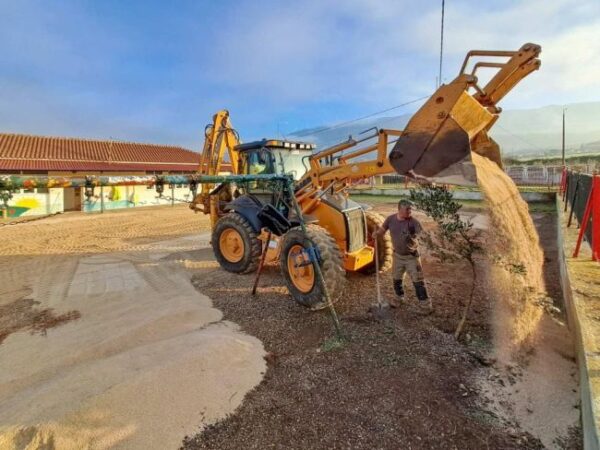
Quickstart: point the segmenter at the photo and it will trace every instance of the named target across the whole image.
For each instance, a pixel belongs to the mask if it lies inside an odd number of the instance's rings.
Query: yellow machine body
[[[338,208],[325,201],[319,201],[312,206],[307,215],[310,220],[314,221],[327,230],[334,238],[343,255],[343,263],[345,271],[357,271],[373,262],[374,253],[374,249],[366,244],[366,229],[364,226],[364,216],[362,208],[355,206],[349,211],[355,213],[350,217]],[[342,207],[351,200],[341,198]],[[307,199],[300,203],[301,208],[311,201]],[[358,231],[355,233],[348,233],[349,226]],[[362,227],[358,222],[363,221]]]
[[[374,262],[374,249],[368,243],[365,211],[348,199],[348,190],[351,182],[363,178],[395,172],[412,178],[438,181],[450,184],[471,185],[476,183],[476,174],[470,158],[472,150],[502,165],[498,145],[487,135],[502,110],[496,105],[518,82],[540,66],[539,55],[542,49],[534,44],[526,44],[516,51],[470,51],[457,77],[450,83],[439,87],[436,91],[411,118],[404,130],[379,129],[370,135],[340,143],[315,153],[307,144],[275,140],[262,141],[263,152],[276,152],[284,148],[296,151],[309,151],[307,156],[302,158],[302,169],[294,168],[296,183],[295,197],[308,223],[315,223],[326,229],[336,242],[343,256],[344,270],[357,271]],[[207,126],[200,168],[201,174],[219,174],[227,153],[233,174],[262,173],[250,170],[243,154],[247,149],[231,126],[228,111],[219,111],[213,118],[213,124]],[[225,212],[219,205],[232,199],[232,191],[209,185],[196,198],[191,208],[211,215],[212,227]],[[268,241],[268,233],[263,229],[258,238],[267,246],[266,261],[275,261],[279,257],[281,238],[273,237]],[[479,68],[491,68],[498,71],[483,88],[478,85],[476,73]],[[472,57],[493,57],[495,62],[478,61],[474,64],[470,74],[465,71]],[[508,58],[506,62],[497,62],[499,57]]]

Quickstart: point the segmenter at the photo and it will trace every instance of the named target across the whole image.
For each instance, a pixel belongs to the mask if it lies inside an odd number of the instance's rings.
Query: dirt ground
[[[114,210],[103,214],[65,213],[38,220],[10,222],[0,228],[0,236],[3,240],[0,249],[0,256],[33,255],[52,255],[101,253],[113,251],[141,251],[149,249],[154,241],[170,237],[183,236],[210,230],[210,226],[206,215],[192,213],[186,205],[177,205],[173,207],[160,206],[133,209]]]
[[[491,307],[482,288],[478,290],[463,340],[459,344],[452,338],[470,282],[468,267],[461,264],[443,265],[424,255],[424,269],[436,310],[431,316],[421,317],[413,304],[394,312],[392,322],[376,323],[365,312],[375,298],[375,277],[350,276],[347,291],[335,305],[348,341],[340,346],[334,338],[330,319],[326,312],[312,313],[295,305],[285,291],[277,266],[266,267],[256,298],[248,294],[255,275],[233,277],[213,264],[210,249],[177,256],[183,261],[205,261],[196,268],[189,262],[195,286],[211,298],[229,319],[241,325],[244,330],[262,340],[268,353],[269,369],[262,383],[248,395],[240,409],[226,420],[214,424],[203,432],[185,439],[183,449],[253,449],[276,448],[354,449],[443,448],[496,449],[581,448],[575,365],[569,338],[561,358],[566,362],[559,369],[566,370],[552,386],[568,404],[557,407],[558,420],[562,419],[561,430],[528,428],[521,414],[532,414],[543,423],[545,415],[555,414],[551,400],[541,404],[530,401],[527,392],[519,392],[519,387],[527,389],[527,363],[522,367],[499,367],[489,358],[492,348]],[[554,216],[540,214],[536,221],[549,245],[546,251],[548,289],[555,298],[561,298],[557,275]],[[383,278],[383,295],[389,297],[394,295],[390,279],[387,273]],[[376,209],[383,213],[394,211],[394,205],[378,204]],[[550,434],[541,436],[545,443],[525,429]],[[553,374],[542,373],[538,385],[548,388],[543,378]],[[523,412],[514,406],[520,402],[526,406]],[[548,399],[554,397],[548,389],[543,396]],[[479,216],[475,220],[485,225],[485,218]],[[409,286],[409,301],[415,300]]]

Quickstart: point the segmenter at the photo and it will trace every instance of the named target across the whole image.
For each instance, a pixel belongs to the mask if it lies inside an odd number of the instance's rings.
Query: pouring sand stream
[[[540,246],[539,238],[529,211],[527,203],[522,199],[516,186],[509,176],[492,161],[473,152],[472,159],[477,171],[479,185],[489,206],[490,228],[488,247],[493,262],[490,266],[486,278],[491,287],[490,291],[495,304],[494,333],[496,355],[499,360],[508,361],[520,353],[528,351],[533,346],[538,326],[542,318],[543,310],[537,302],[545,293],[543,273],[544,254]]]
[[[479,185],[489,206],[490,230],[486,244],[490,262],[483,271],[487,292],[493,303],[494,356],[497,362],[491,371],[482,371],[478,383],[483,398],[488,399],[485,407],[510,425],[528,431],[550,449],[567,448],[564,443],[569,434],[578,434],[579,421],[577,371],[571,337],[567,328],[547,315],[539,302],[547,295],[544,279],[544,255],[538,234],[526,203],[521,197],[515,184],[495,163],[477,154],[472,154],[472,159],[477,171]]]

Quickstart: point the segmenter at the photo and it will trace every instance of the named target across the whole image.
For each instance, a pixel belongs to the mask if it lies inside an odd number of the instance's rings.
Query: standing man
[[[389,229],[394,249],[392,274],[394,289],[399,301],[394,300],[389,302],[391,307],[397,308],[399,304],[404,302],[403,280],[405,272],[409,274],[414,286],[420,309],[425,313],[431,313],[433,309],[431,300],[428,296],[418,249],[417,235],[422,231],[421,223],[411,216],[413,202],[403,199],[398,202],[398,212],[389,216],[378,230],[374,231],[374,238],[383,236]]]

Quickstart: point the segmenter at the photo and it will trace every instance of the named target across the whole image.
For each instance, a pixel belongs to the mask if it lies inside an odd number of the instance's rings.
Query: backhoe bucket
[[[471,151],[475,151],[491,159],[500,165],[501,161],[498,145],[488,137],[486,132],[493,124],[497,117],[466,92],[468,85],[468,75],[463,75],[452,83],[441,87],[420,109],[410,120],[390,154],[390,163],[398,173],[416,178],[422,178],[446,184],[468,185],[476,185],[477,181],[475,169],[471,161]]]
[[[497,119],[501,110],[496,105],[518,82],[540,67],[539,55],[542,49],[538,44],[526,43],[518,51],[504,51],[472,50],[467,54],[459,75],[450,83],[439,88],[411,119],[390,154],[390,163],[398,173],[416,178],[423,178],[448,184],[469,185],[476,185],[476,172],[471,160],[472,151],[487,157],[501,166],[501,159],[498,145],[488,136],[488,132]],[[498,71],[483,88],[478,86],[475,74],[479,68],[494,68]],[[470,59],[476,57],[510,58],[506,62],[490,61],[479,61],[474,64],[471,74],[465,73]],[[472,96],[468,92],[471,87],[475,92]]]

